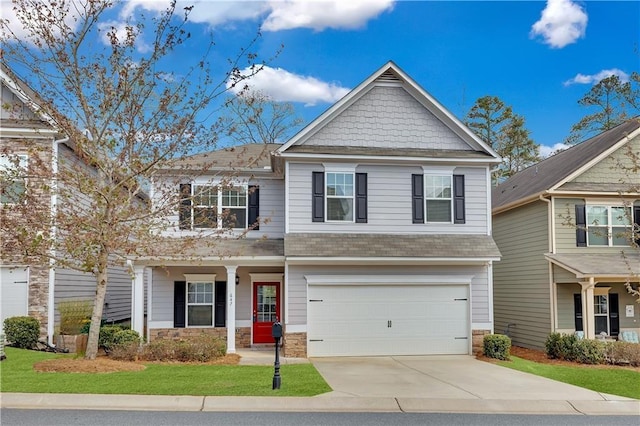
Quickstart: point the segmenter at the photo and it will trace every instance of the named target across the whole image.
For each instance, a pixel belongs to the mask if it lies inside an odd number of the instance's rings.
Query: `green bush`
[[[484,353],[487,357],[494,358],[502,360],[508,360],[510,355],[511,340],[508,336],[500,334],[492,334],[490,335],[485,335],[483,341],[483,347]]]
[[[203,334],[203,335],[185,340],[180,341],[160,339],[152,341],[144,346],[141,353],[141,358],[150,361],[169,361],[192,362],[207,362],[225,355],[226,353],[226,342],[219,338]]]
[[[104,326],[100,328],[99,338],[98,343],[99,347],[103,348],[108,354],[115,344],[115,335],[119,332],[123,330],[122,327],[118,326],[111,325],[109,326]]]
[[[606,362],[611,364],[622,365],[629,365],[639,367],[640,365],[640,344],[620,341],[606,343],[604,351]]]
[[[572,360],[584,364],[600,364],[605,362],[605,346],[603,342],[587,339],[582,339],[580,340],[576,340],[573,345]]]
[[[91,321],[90,320],[93,308],[93,300],[72,300],[58,303],[58,309],[60,313],[60,334],[67,335],[74,335],[81,334],[81,332],[86,323]]]
[[[560,342],[563,336],[559,333],[551,333],[548,337],[545,342],[545,350],[546,354],[549,358],[556,359],[560,359]]]
[[[133,361],[137,360],[140,349],[140,335],[135,330],[127,329],[121,329],[113,335],[113,341],[109,351],[109,356],[114,359],[126,361]]]
[[[40,332],[40,324],[38,320],[34,318],[26,316],[17,316],[4,319],[4,331],[6,336],[6,340],[14,346],[19,348],[32,349],[38,341]]]
[[[546,354],[550,358],[572,361],[576,361],[579,355],[577,352],[576,345],[579,340],[575,335],[571,334],[571,335],[556,333],[551,333],[548,337],[545,343]]]
[[[127,344],[131,343],[135,343],[139,345],[141,340],[138,332],[134,330],[130,329],[125,329],[117,332],[114,336],[114,344],[117,345]]]

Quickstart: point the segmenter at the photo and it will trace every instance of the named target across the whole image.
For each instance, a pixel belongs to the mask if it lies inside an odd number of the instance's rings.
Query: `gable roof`
[[[494,213],[505,210],[538,198],[539,196],[552,191],[587,170],[622,146],[629,140],[640,133],[640,116],[631,119],[607,131],[545,159],[512,176],[492,190],[492,202]]]
[[[500,161],[498,154],[471,131],[393,62],[389,61],[299,132],[285,144],[277,150],[278,155],[287,153],[292,146],[302,144],[344,111],[374,87],[380,85],[399,84],[424,107],[461,139],[468,144],[471,150],[479,151],[485,153],[487,161],[496,163]]]

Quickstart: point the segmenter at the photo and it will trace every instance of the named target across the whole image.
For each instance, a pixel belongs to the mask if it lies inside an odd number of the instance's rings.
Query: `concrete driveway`
[[[608,395],[502,367],[467,356],[400,356],[396,357],[361,357],[315,358],[310,360],[334,391],[327,396],[388,397],[400,398],[522,400],[584,400],[592,401],[615,400],[629,400],[627,398]]]

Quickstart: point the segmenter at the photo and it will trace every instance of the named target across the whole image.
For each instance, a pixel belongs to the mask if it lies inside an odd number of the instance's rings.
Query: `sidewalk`
[[[240,397],[56,394],[0,393],[0,407],[20,409],[60,409],[235,412],[241,411],[264,412],[385,412],[452,413],[533,414],[640,415],[640,401],[617,396],[598,393],[514,371],[478,361],[470,357],[379,357],[375,358],[324,359],[315,360],[317,369],[335,391],[313,397]],[[273,365],[275,356],[271,350],[238,350],[241,365]],[[496,378],[502,374],[509,388],[521,390],[520,395],[509,395]],[[282,357],[281,364],[310,363],[308,359]],[[494,383],[486,383],[489,377],[494,378]]]

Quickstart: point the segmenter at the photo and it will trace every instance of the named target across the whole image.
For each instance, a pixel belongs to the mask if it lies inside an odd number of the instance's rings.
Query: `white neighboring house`
[[[58,304],[65,300],[94,300],[96,284],[92,275],[62,268],[55,269],[28,262],[10,246],[7,235],[3,235],[0,256],[0,328],[6,318],[14,316],[31,316],[37,318],[41,325],[41,335],[51,343],[59,320]],[[0,168],[4,169],[15,166],[12,156],[19,156],[19,164],[28,170],[30,147],[37,146],[39,155],[47,162],[60,164],[73,161],[77,158],[67,137],[58,130],[52,119],[38,112],[37,95],[22,81],[13,75],[3,62],[0,71],[2,108],[0,108]],[[111,323],[131,319],[131,277],[125,268],[111,268],[103,318]],[[0,208],[10,213],[11,204],[15,202],[11,195],[15,191],[30,191],[28,175],[9,181],[3,181],[0,196]],[[52,209],[59,208],[66,201],[51,194],[43,194],[41,202]]]
[[[136,271],[133,327],[144,331],[144,307],[147,311],[147,338],[180,338],[206,333],[226,338],[229,353],[237,348],[272,343],[271,326],[278,319],[284,326],[284,352],[286,356],[328,356],[470,354],[493,329],[492,267],[501,256],[492,238],[490,169],[501,161],[497,154],[477,137],[394,63],[389,61],[284,145],[246,145],[208,153],[206,158],[216,158],[218,164],[199,180],[175,184],[175,190],[197,196],[176,206],[165,247],[153,258],[131,258]],[[258,223],[243,239],[224,239],[213,249],[194,247],[192,252],[179,255],[171,251],[171,239],[191,234],[196,218],[209,217],[212,229],[220,225],[219,216],[227,208],[235,214],[238,232]],[[217,175],[226,171],[234,173],[234,188],[216,189]],[[166,180],[158,179],[156,185],[171,184],[171,170],[165,170]],[[197,168],[199,159],[196,155],[187,166]]]

